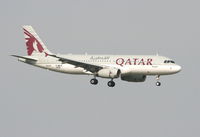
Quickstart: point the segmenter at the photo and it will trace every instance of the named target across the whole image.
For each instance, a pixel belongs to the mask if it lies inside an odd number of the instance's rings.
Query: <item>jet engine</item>
[[[121,71],[118,69],[113,68],[115,69],[112,68],[105,68],[100,70],[99,70],[97,74],[97,76],[104,78],[118,78],[120,75]]]
[[[146,79],[146,75],[130,74],[123,74],[122,76],[121,74],[121,79],[125,81],[132,82],[144,82]]]

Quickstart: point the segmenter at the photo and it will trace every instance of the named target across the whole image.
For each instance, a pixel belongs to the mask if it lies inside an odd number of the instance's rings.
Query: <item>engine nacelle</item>
[[[146,75],[130,74],[123,74],[122,76],[121,74],[121,79],[125,81],[132,82],[144,82],[146,79]]]
[[[119,69],[115,69],[106,68],[99,70],[97,74],[97,76],[104,78],[118,78],[120,75],[121,71]]]

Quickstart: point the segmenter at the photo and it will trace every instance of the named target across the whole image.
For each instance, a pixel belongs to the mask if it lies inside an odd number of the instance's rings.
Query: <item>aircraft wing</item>
[[[61,57],[60,57],[56,55],[48,55],[59,59],[59,62],[60,60],[63,64],[66,63],[73,65],[77,67],[79,67],[83,68],[87,71],[89,71],[93,73],[97,72],[102,69],[104,68],[101,66],[91,64],[78,61],[74,60]]]

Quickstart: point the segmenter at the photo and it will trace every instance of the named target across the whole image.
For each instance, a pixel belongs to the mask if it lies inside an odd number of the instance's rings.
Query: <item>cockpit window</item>
[[[172,64],[176,63],[172,60],[165,60],[164,63],[174,63]]]
[[[171,61],[171,63],[176,63],[173,61]]]

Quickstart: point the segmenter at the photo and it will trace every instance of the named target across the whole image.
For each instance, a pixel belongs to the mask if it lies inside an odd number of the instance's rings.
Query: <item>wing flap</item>
[[[48,55],[59,59],[59,62],[60,60],[63,64],[66,63],[73,65],[77,67],[79,67],[83,68],[87,71],[89,71],[93,73],[97,72],[103,68],[104,67],[92,64],[82,62],[74,60],[61,57],[60,57],[56,55]]]

